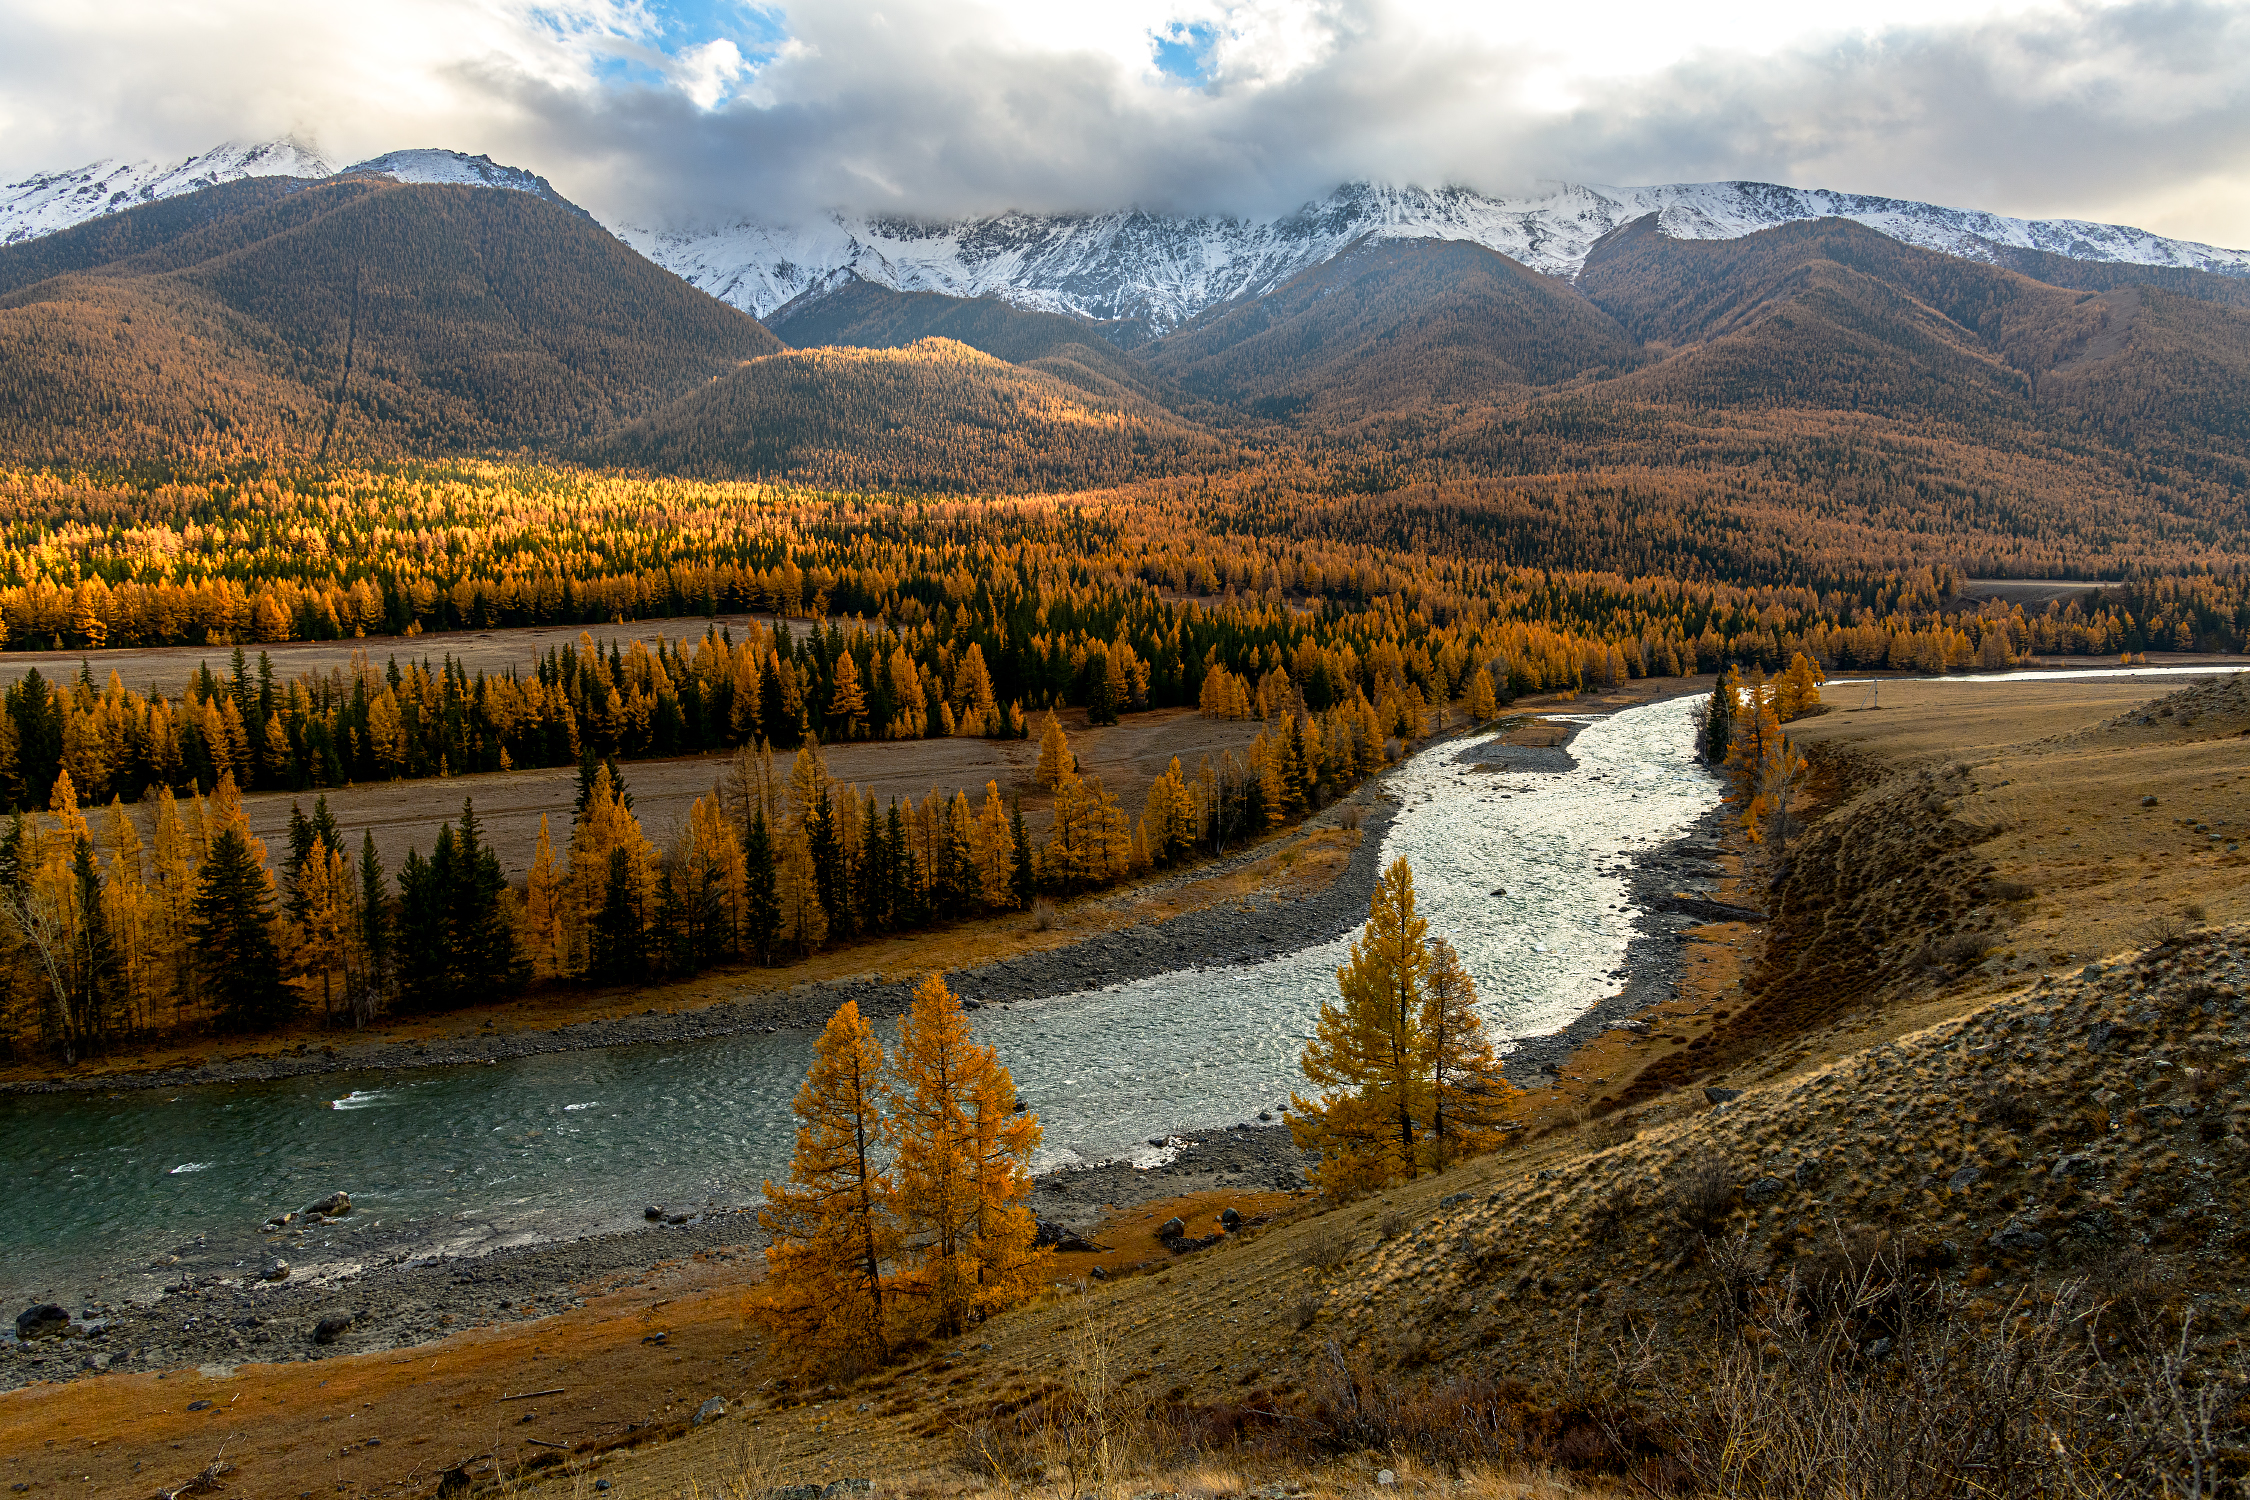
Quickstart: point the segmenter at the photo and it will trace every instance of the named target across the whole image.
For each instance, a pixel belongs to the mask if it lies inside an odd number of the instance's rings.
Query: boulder
[[[60,1336],[69,1325],[70,1316],[67,1310],[57,1303],[34,1304],[16,1317],[15,1326],[18,1338],[25,1341],[43,1337]]]
[[[1992,1237],[1991,1243],[1996,1249],[2009,1253],[2029,1253],[2044,1249],[2048,1242],[2048,1237],[2043,1233],[2011,1224]]]
[[[1157,1230],[1157,1237],[1162,1240],[1169,1240],[1185,1235],[1187,1226],[1181,1218],[1174,1216]]]
[[[319,1215],[330,1217],[340,1217],[351,1213],[353,1206],[348,1194],[339,1190],[325,1198],[307,1206],[303,1212],[308,1216]]]
[[[1979,1168],[1972,1166],[1964,1166],[1949,1177],[1947,1184],[1949,1192],[1957,1194],[1967,1192],[1983,1175]]]
[[[1242,1217],[1238,1210],[1231,1206],[1224,1209],[1218,1216],[1218,1221],[1227,1232],[1237,1231],[1241,1227]]]
[[[690,1426],[700,1426],[706,1422],[722,1418],[728,1413],[723,1399],[714,1395],[701,1404],[691,1420]]]
[[[275,1258],[266,1265],[261,1278],[269,1282],[279,1282],[288,1279],[291,1274],[291,1267],[286,1260]]]
[[[661,1206],[650,1204],[644,1208],[644,1218],[651,1222],[661,1222],[665,1215],[665,1211]]]
[[[1783,1196],[1788,1190],[1788,1184],[1780,1177],[1768,1175],[1757,1178],[1744,1189],[1744,1196],[1749,1202],[1763,1204]]]
[[[353,1315],[345,1313],[323,1316],[316,1324],[311,1335],[313,1342],[319,1345],[328,1345],[335,1342],[353,1326]]]
[[[1743,1096],[1740,1089],[1731,1089],[1708,1085],[1703,1091],[1708,1102],[1715,1106],[1730,1102]]]

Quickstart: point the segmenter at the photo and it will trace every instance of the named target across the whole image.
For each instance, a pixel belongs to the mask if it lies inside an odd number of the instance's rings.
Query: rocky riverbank
[[[108,1371],[205,1368],[323,1358],[419,1345],[479,1326],[549,1316],[659,1265],[699,1255],[722,1262],[740,1260],[745,1277],[757,1274],[765,1241],[754,1207],[713,1203],[650,1206],[659,1215],[641,1230],[451,1254],[428,1252],[428,1226],[370,1223],[363,1212],[308,1226],[302,1218],[278,1233],[214,1231],[180,1244],[160,1259],[163,1288],[153,1299],[118,1300],[48,1293],[71,1318],[65,1333],[22,1340],[0,1330],[0,1390]],[[1151,1148],[1146,1169],[1118,1161],[1051,1172],[1038,1179],[1031,1202],[1039,1219],[1081,1234],[1111,1211],[1222,1187],[1255,1193],[1303,1187],[1305,1164],[1283,1126],[1243,1125],[1178,1134]],[[311,1270],[274,1274],[293,1259]]]

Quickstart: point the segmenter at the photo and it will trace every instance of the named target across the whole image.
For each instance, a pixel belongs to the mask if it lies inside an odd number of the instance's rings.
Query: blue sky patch
[[[1213,49],[1219,37],[1218,28],[1210,22],[1175,22],[1163,33],[1150,33],[1155,64],[1162,74],[1183,83],[1201,85],[1210,81]]]

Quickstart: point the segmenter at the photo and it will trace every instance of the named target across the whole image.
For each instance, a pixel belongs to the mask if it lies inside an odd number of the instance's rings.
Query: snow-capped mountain
[[[1350,184],[1287,215],[1186,217],[1132,210],[1074,215],[1005,214],[943,222],[837,213],[789,225],[746,219],[722,226],[662,229],[611,224],[619,238],[690,283],[758,317],[856,278],[901,290],[1002,298],[1019,306],[1098,319],[1136,319],[1159,335],[1218,303],[1261,294],[1363,239],[1431,238],[1474,242],[1553,275],[1574,276],[1601,235],[1653,212],[1667,235],[1692,239],[1730,238],[1801,219],[1840,215],[1910,244],[1989,261],[2008,249],[2031,249],[2074,258],[2250,276],[2250,253],[2157,236],[2139,229],[2071,220],[2029,220],[1895,199],[1736,181],[1627,188],[1559,184],[1537,195],[1503,199],[1468,190]],[[294,140],[230,145],[171,165],[101,161],[72,172],[42,174],[0,189],[0,245],[16,243],[112,212],[247,176],[326,178],[337,169]],[[342,169],[416,183],[456,183],[527,191],[583,213],[530,171],[447,149],[394,151]]]
[[[0,188],[0,245],[15,244],[111,213],[242,178],[274,176],[323,178],[333,174],[336,168],[298,142],[286,139],[255,145],[232,143],[173,164],[105,159],[71,171],[40,174]]]
[[[1084,215],[1010,214],[945,222],[837,215],[789,227],[747,220],[723,227],[664,231],[616,225],[620,238],[693,284],[762,318],[797,296],[823,291],[854,277],[902,290],[1000,298],[1026,307],[1099,319],[1144,319],[1159,334],[1214,304],[1264,292],[1362,239],[1430,238],[1472,241],[1553,275],[1574,276],[1597,239],[1621,225],[1655,212],[1665,233],[1681,238],[1727,239],[1796,220],[1838,215],[1915,245],[1989,261],[2000,247],[2034,249],[2077,258],[2250,275],[2250,253],[2168,239],[2137,229],[2067,220],[2027,220],[1898,200],[1744,181],[1631,188],[1560,185],[1539,196],[1504,200],[1466,190],[1350,185],[1291,214],[1272,218],[1178,217],[1131,211]]]
[[[520,168],[495,163],[486,155],[471,156],[455,151],[427,148],[389,152],[344,169],[347,173],[384,175],[404,183],[429,183],[495,187],[531,193],[591,219],[585,210],[558,194],[545,178]]]
[[[0,189],[0,245],[12,244],[68,228],[103,215],[242,178],[280,176],[314,180],[340,175],[340,170],[300,143],[285,139],[260,145],[230,144],[171,165],[104,160],[73,171],[41,174]],[[378,174],[406,183],[447,183],[504,188],[532,193],[583,215],[585,211],[558,194],[542,176],[489,159],[440,148],[394,151],[341,169],[341,173]]]

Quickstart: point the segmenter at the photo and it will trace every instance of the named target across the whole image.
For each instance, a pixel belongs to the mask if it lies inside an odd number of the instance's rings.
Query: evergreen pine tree
[[[427,860],[417,850],[410,850],[398,878],[400,897],[396,928],[399,999],[404,1008],[419,1012],[440,1009],[450,1002],[451,937],[447,896],[452,880],[454,843],[450,825],[443,825]]]
[[[746,939],[761,963],[772,963],[782,924],[782,913],[776,856],[763,808],[753,810],[747,849]]]
[[[364,832],[359,867],[360,893],[359,914],[361,943],[366,956],[365,985],[379,995],[384,983],[390,949],[389,913],[384,886],[384,870],[371,833]]]
[[[628,850],[619,847],[610,853],[603,903],[593,922],[591,968],[600,979],[614,983],[639,979],[645,972],[645,935],[638,885]]]
[[[1010,829],[1013,851],[1011,888],[1015,906],[1020,910],[1030,906],[1036,887],[1036,875],[1032,845],[1024,822],[1019,798],[1011,801]]]
[[[267,1030],[287,1019],[294,1009],[293,999],[281,981],[278,956],[269,927],[268,884],[264,872],[240,830],[228,825],[214,839],[198,873],[197,893],[192,908],[191,929],[204,994],[210,998],[219,1024],[233,1031]]]
[[[73,852],[72,875],[79,915],[76,948],[73,958],[73,1039],[79,1047],[98,1050],[106,1038],[118,999],[119,961],[102,898],[102,887],[89,838],[77,838]]]
[[[848,938],[853,932],[847,860],[837,823],[837,812],[831,790],[824,784],[820,789],[805,828],[812,860],[817,899],[832,937]]]
[[[292,801],[288,829],[289,852],[284,863],[284,886],[287,891],[286,910],[291,921],[302,922],[304,915],[304,904],[298,888],[302,872],[312,850],[316,835],[311,821],[306,818],[298,804]]]
[[[1706,765],[1716,767],[1724,764],[1732,747],[1734,735],[1734,722],[1740,710],[1736,673],[1731,666],[1723,669],[1706,705],[1698,737],[1698,754]]]
[[[529,974],[514,930],[501,903],[507,884],[494,851],[480,842],[481,827],[470,800],[465,798],[445,890],[449,955],[447,985],[452,1004],[491,999],[520,988]]]

